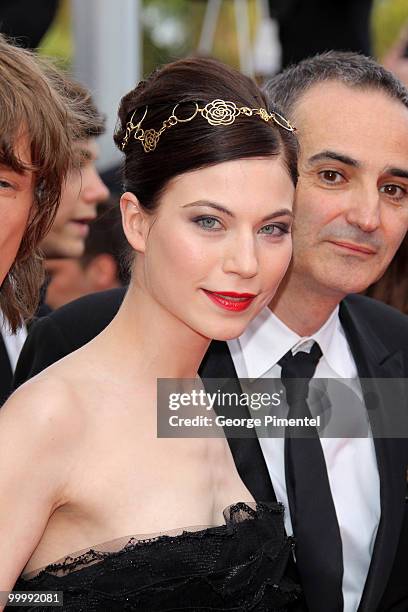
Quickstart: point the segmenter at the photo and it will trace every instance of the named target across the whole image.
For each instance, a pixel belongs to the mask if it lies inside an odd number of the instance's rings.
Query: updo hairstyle
[[[149,212],[154,212],[165,187],[171,179],[184,173],[228,161],[249,158],[257,158],[282,155],[289,175],[295,185],[297,180],[297,143],[295,135],[271,121],[266,122],[258,116],[238,115],[230,125],[211,125],[198,113],[191,121],[171,126],[162,133],[155,149],[146,153],[140,141],[134,138],[135,130],[131,133],[123,149],[125,156],[123,175],[124,190],[134,193],[143,208]],[[232,101],[237,107],[264,108],[271,112],[280,110],[268,108],[266,99],[254,81],[232,68],[216,60],[198,57],[178,60],[157,70],[122,98],[119,109],[117,126],[114,138],[117,146],[122,149],[128,123],[131,119],[134,125],[146,114],[141,126],[145,131],[152,128],[158,132],[164,121],[171,116],[177,104],[176,114],[179,119],[191,117],[197,104],[202,107],[215,100]]]

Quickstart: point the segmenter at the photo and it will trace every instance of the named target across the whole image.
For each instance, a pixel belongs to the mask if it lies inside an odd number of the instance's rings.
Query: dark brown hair
[[[406,235],[396,254],[381,279],[372,285],[365,291],[365,295],[375,298],[385,303],[398,309],[403,313],[408,315],[408,235]]]
[[[58,207],[63,183],[67,173],[75,162],[73,155],[73,141],[87,138],[92,133],[102,129],[100,115],[92,116],[94,108],[89,105],[89,93],[80,86],[70,81],[48,63],[41,60],[32,53],[12,45],[0,34],[0,163],[18,172],[32,170],[34,177],[33,202],[27,227],[14,263],[0,287],[0,308],[13,332],[26,319],[33,315],[38,303],[39,288],[43,280],[43,271],[38,246],[52,224]],[[23,164],[16,154],[16,141],[20,138],[25,138],[29,147],[31,158],[29,165]]]
[[[73,140],[82,140],[102,135],[105,131],[105,117],[100,113],[95,104],[90,91],[80,83],[69,76],[53,70],[50,74],[55,88],[56,85],[68,102],[70,112],[74,114],[76,120],[79,124],[77,130],[73,132]]]
[[[97,256],[103,254],[107,254],[111,256],[115,262],[117,267],[117,280],[123,285],[127,285],[130,279],[128,270],[124,264],[124,256],[128,249],[128,243],[125,236],[121,220],[120,210],[117,196],[112,196],[109,201],[98,205],[97,210],[97,217],[89,226],[90,231],[85,241],[85,249],[84,254],[80,257],[79,262],[82,268],[86,269]]]
[[[154,212],[163,189],[172,178],[186,172],[227,161],[248,158],[281,155],[295,184],[297,179],[297,145],[295,136],[272,122],[267,123],[257,116],[240,116],[229,126],[212,126],[198,114],[191,122],[179,124],[166,130],[162,135],[154,151],[146,153],[141,143],[131,135],[125,147],[124,188],[134,193],[146,210]],[[167,65],[153,73],[122,99],[119,110],[119,120],[115,135],[115,143],[120,149],[126,132],[127,123],[137,108],[134,123],[142,117],[147,105],[148,109],[142,129],[154,128],[157,132],[164,122],[172,113],[174,107],[178,102],[177,117],[191,116],[197,102],[201,107],[216,99],[234,102],[238,106],[247,106],[251,108],[266,108],[266,100],[254,81],[216,60],[203,58],[186,58]]]

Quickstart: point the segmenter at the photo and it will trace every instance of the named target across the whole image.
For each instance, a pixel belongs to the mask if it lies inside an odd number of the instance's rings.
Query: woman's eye
[[[380,188],[380,192],[391,197],[392,198],[398,200],[403,199],[407,194],[407,190],[404,188],[398,185],[392,184],[388,184],[386,185],[385,185]]]
[[[278,237],[288,233],[289,231],[289,226],[287,225],[283,225],[270,224],[266,225],[261,228],[260,233],[270,236],[274,236]]]
[[[8,189],[12,187],[12,186],[8,181],[0,179],[0,188],[3,189]]]
[[[330,184],[338,184],[344,180],[343,176],[340,172],[332,170],[325,170],[318,173],[320,177],[325,183]]]
[[[216,218],[208,216],[204,216],[206,217],[201,217],[193,220],[195,223],[201,227],[206,230],[216,230],[221,228],[221,224],[220,223]]]

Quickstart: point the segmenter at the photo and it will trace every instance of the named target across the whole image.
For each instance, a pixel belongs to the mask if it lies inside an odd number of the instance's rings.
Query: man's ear
[[[143,253],[145,250],[147,237],[149,229],[149,215],[144,211],[135,195],[130,192],[125,192],[121,197],[120,202],[120,206],[122,217],[122,223],[124,232],[129,243],[135,251]]]

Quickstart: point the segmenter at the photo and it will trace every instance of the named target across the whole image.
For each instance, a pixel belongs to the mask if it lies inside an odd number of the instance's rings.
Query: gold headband
[[[193,113],[190,117],[183,119],[177,117],[175,112],[180,104],[176,104],[169,118],[164,121],[159,131],[153,129],[143,130],[141,125],[147,114],[148,106],[146,106],[143,116],[138,123],[133,124],[133,120],[136,113],[139,109],[134,111],[130,120],[126,125],[126,132],[121,145],[123,151],[128,142],[130,135],[134,132],[134,138],[142,143],[145,153],[150,152],[155,150],[160,137],[165,130],[179,123],[185,123],[191,121],[199,114],[211,125],[216,126],[222,125],[224,126],[231,125],[239,115],[244,115],[250,117],[254,115],[259,117],[266,122],[272,121],[286,130],[292,132],[296,131],[296,128],[291,125],[288,120],[276,112],[268,113],[265,108],[259,108],[255,109],[243,106],[239,108],[234,102],[217,99],[208,103],[204,108],[200,108],[198,103],[194,102],[195,108]]]

